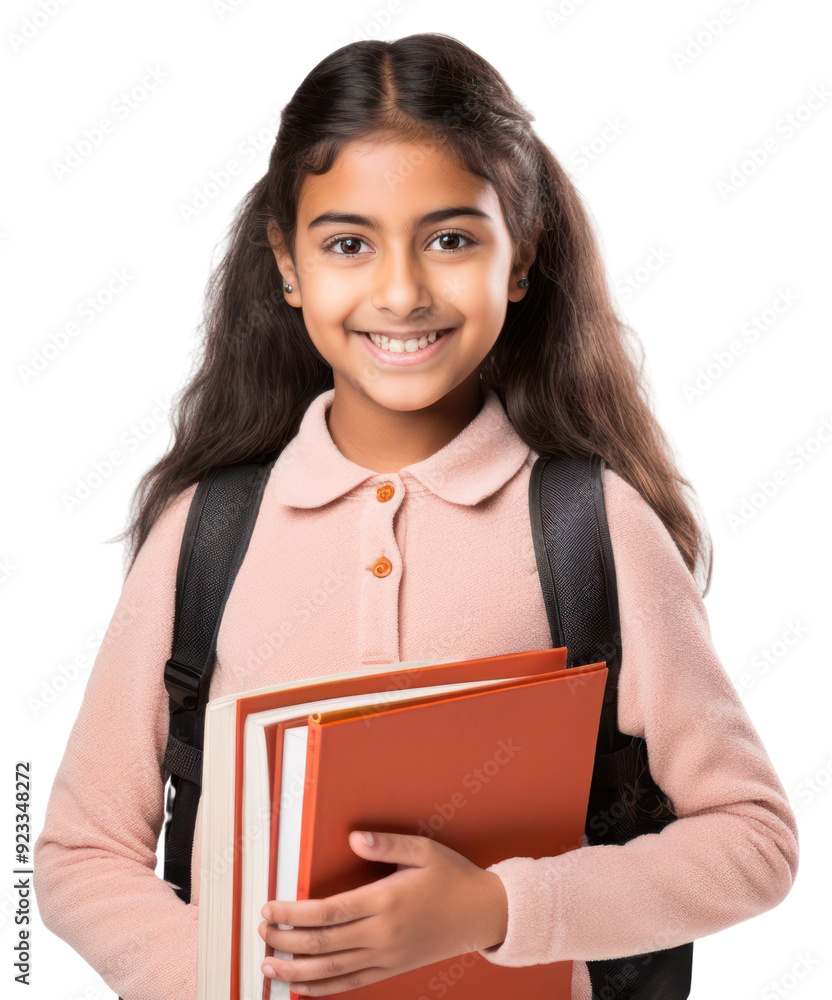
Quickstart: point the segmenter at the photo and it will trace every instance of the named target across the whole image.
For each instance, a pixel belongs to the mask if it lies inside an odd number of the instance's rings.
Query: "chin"
[[[433,405],[445,397],[450,390],[443,386],[431,387],[427,385],[423,387],[415,385],[407,387],[400,385],[392,385],[388,388],[382,388],[376,381],[373,385],[363,387],[364,394],[371,399],[379,406],[392,411],[403,412],[410,412],[424,409]]]

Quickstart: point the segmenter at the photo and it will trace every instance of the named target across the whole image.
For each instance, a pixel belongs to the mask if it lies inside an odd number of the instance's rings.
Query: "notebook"
[[[524,719],[524,740],[533,753],[510,755],[512,781],[502,783],[505,800],[497,809],[499,784],[485,783],[465,809],[434,836],[483,867],[510,856],[547,856],[581,846],[606,669],[603,662],[566,670],[564,648],[473,659],[387,664],[353,672],[286,683],[213,700],[206,709],[202,799],[198,1000],[256,1000],[289,995],[288,984],[263,977],[259,967],[270,950],[257,932],[261,907],[268,899],[323,898],[329,885],[360,885],[384,875],[351,851],[344,830],[367,828],[417,832],[433,828],[423,815],[427,793],[446,787],[470,748],[489,740],[500,719]],[[420,753],[425,762],[410,802],[386,793],[383,799],[393,811],[381,812],[379,803],[363,802],[371,817],[343,811],[364,801],[355,790],[384,789],[383,781],[353,783],[353,794],[339,800],[331,788],[350,789],[343,768],[370,767],[368,732],[385,742],[388,766],[414,767],[395,753],[411,738],[429,738],[437,756],[429,769],[430,754]],[[474,952],[456,959],[473,966],[452,990],[457,1000],[465,1000],[464,981],[484,980],[469,996],[505,995],[505,990],[545,990],[554,998],[571,972],[571,962],[513,969],[497,966]],[[431,965],[350,992],[359,997],[397,996],[396,981],[424,979]],[[346,741],[337,755],[327,750],[330,740]],[[385,782],[396,784],[396,772],[387,770]],[[515,820],[507,826],[494,819],[510,815]],[[462,729],[476,738],[460,739]]]

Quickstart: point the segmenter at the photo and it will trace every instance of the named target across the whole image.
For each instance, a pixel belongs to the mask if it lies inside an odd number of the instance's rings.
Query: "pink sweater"
[[[210,697],[291,680],[410,660],[479,657],[552,646],[534,555],[528,512],[529,474],[537,455],[516,433],[495,393],[488,391],[481,411],[451,442],[427,459],[386,475],[358,466],[337,450],[324,419],[335,390],[317,396],[271,474],[248,551],[224,613]],[[557,857],[504,859],[491,866],[507,892],[508,920],[505,942],[479,953],[496,965],[515,966],[574,959],[572,1000],[591,998],[586,960],[634,955],[695,940],[767,911],[788,895],[798,868],[798,835],[795,816],[771,761],[712,644],[706,610],[695,584],[663,523],[641,495],[616,473],[605,469],[603,481],[618,582],[623,647],[618,716],[621,732],[647,738],[651,772],[681,817],[657,835],[644,835],[621,846],[587,845]],[[124,1000],[194,1000],[196,992],[200,816],[195,834],[191,904],[184,904],[156,873],[156,848],[164,817],[162,764],[168,729],[168,700],[163,681],[164,662],[170,654],[177,559],[193,485],[181,493],[154,526],[126,580],[95,662],[51,792],[43,830],[35,844],[35,892],[43,923],[78,952]],[[370,568],[382,555],[393,564],[388,576],[376,576]],[[392,484],[393,496],[382,502],[380,484]]]

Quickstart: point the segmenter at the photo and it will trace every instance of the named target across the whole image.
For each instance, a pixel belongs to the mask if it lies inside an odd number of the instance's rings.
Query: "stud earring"
[[[289,285],[284,278],[283,283],[285,290],[290,294],[293,290],[293,286]]]
[[[518,286],[523,288],[527,287],[529,283],[527,278],[524,277],[518,281]]]

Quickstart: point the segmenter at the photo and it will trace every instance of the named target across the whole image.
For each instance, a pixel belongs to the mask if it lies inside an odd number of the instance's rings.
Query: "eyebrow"
[[[366,227],[372,229],[377,229],[381,228],[376,219],[358,214],[332,211],[327,211],[314,218],[308,225],[308,229],[336,223]],[[426,214],[418,221],[419,225],[440,223],[448,219],[464,216],[476,217],[490,221],[491,217],[485,212],[473,206],[453,206],[439,209]]]

